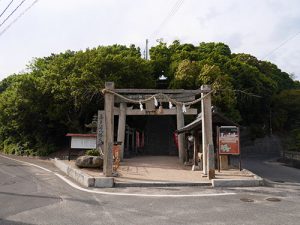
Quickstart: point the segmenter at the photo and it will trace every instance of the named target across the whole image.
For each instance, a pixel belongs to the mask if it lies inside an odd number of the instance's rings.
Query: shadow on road
[[[289,183],[300,184],[300,170],[296,168],[290,167],[285,164],[278,162],[279,156],[275,154],[270,154],[272,155],[244,155],[242,161],[242,163],[243,167],[268,180],[279,183]]]
[[[48,199],[62,201],[64,200],[71,201],[79,202],[84,203],[90,205],[100,205],[100,203],[96,201],[92,200],[81,199],[69,197],[64,197],[64,198],[52,196],[44,196],[40,195],[24,194],[15,193],[5,192],[0,192],[0,195],[7,195],[16,197],[26,197],[40,199]],[[0,223],[1,225],[3,224],[1,223]]]
[[[33,224],[25,223],[21,222],[11,221],[12,220],[1,219],[0,217],[0,224],[3,225],[35,225]]]

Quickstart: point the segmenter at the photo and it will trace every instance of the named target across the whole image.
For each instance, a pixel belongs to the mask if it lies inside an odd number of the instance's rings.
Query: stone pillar
[[[105,134],[105,115],[104,111],[100,111],[99,109],[98,113],[97,124],[97,134],[96,147],[99,152],[102,151],[103,151],[103,146]]]
[[[229,168],[228,159],[228,155],[220,155],[220,159],[219,157],[220,163],[220,169],[224,170],[228,170]]]
[[[125,138],[125,134],[126,116],[126,112],[127,104],[125,103],[120,103],[120,110],[118,122],[118,133],[117,140],[118,142],[122,142],[120,152],[120,157],[122,161],[124,157],[124,150]]]
[[[110,177],[113,175],[113,152],[112,152],[114,141],[114,95],[110,93],[106,92],[104,97],[105,99],[104,109],[105,111],[105,126],[106,130],[104,140],[104,149],[103,168],[103,172],[105,176]],[[105,85],[105,89],[114,90],[114,83],[112,82],[106,82]]]
[[[184,134],[182,133],[183,134],[178,134],[178,145],[179,157],[179,161],[183,164],[186,158],[186,155],[184,139]],[[176,106],[177,112],[177,130],[183,127],[184,125],[184,115],[182,109],[182,105],[178,105]]]

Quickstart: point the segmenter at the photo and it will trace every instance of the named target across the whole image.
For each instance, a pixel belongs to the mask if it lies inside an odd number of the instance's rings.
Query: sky
[[[159,39],[170,44],[176,39],[183,43],[190,43],[197,45],[202,42],[222,42],[228,45],[233,53],[247,53],[255,56],[260,60],[266,60],[275,64],[282,70],[292,75],[295,80],[300,80],[300,0],[294,0],[25,0],[13,0],[10,6],[0,18],[0,60],[0,80],[12,74],[26,71],[26,66],[35,58],[48,56],[52,53],[59,53],[68,50],[82,50],[103,45],[121,44],[128,45],[133,44],[145,49],[145,40],[149,38],[149,47],[156,45]],[[6,7],[12,0],[0,0],[0,16]],[[22,5],[5,21],[8,15],[23,1]]]

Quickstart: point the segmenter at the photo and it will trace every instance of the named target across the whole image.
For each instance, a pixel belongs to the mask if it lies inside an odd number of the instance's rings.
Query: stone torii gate
[[[202,114],[204,118],[203,129],[203,171],[205,175],[212,173],[207,173],[207,166],[209,166],[209,160],[207,156],[211,158],[215,154],[207,154],[209,144],[213,146],[212,137],[211,102],[211,91],[210,86],[206,85],[201,86],[201,89],[195,90],[173,89],[115,89],[113,82],[106,82],[103,92],[105,101],[104,107],[104,111],[98,111],[98,118],[97,147],[103,142],[103,172],[105,176],[109,177],[113,175],[113,154],[112,150],[114,142],[114,115],[118,115],[118,130],[117,141],[122,142],[121,151],[121,158],[123,158],[124,150],[126,115],[176,115],[177,119],[177,129],[184,127],[184,115],[197,115],[197,109],[185,107],[184,102],[190,102],[195,100],[196,96],[201,93],[201,97]],[[182,164],[185,160],[186,154],[184,143],[184,134],[178,134],[178,141],[179,159]],[[177,102],[176,107],[161,110],[154,107],[153,96],[156,96],[156,100],[159,102]],[[127,103],[140,104],[141,109],[134,109],[131,107],[127,107]],[[146,103],[146,110],[143,109],[142,103]],[[115,107],[115,103],[119,103],[119,108]]]

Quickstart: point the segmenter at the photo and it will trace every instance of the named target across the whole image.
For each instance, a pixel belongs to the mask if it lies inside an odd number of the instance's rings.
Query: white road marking
[[[223,196],[234,195],[237,193],[231,192],[218,193],[194,194],[180,194],[176,195],[172,194],[169,195],[165,194],[144,194],[128,193],[114,192],[110,192],[100,191],[83,188],[61,175],[43,167],[30,163],[0,155],[0,157],[8,159],[19,162],[20,163],[25,164],[36,167],[45,171],[52,173],[68,184],[72,187],[78,190],[85,192],[99,194],[105,195],[120,196],[125,196],[146,197],[168,197],[172,198],[185,197],[204,197]]]

